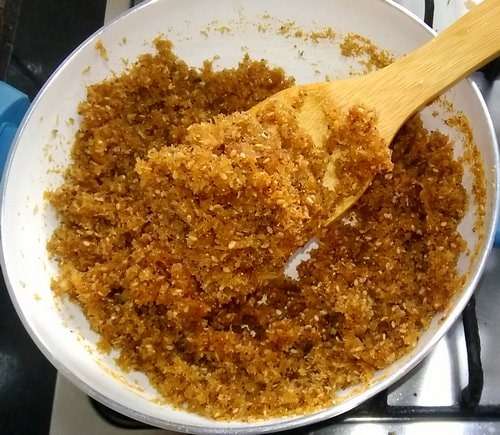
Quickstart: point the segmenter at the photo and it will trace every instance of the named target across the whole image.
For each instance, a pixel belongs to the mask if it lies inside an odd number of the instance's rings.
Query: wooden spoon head
[[[356,86],[359,78],[326,83],[320,83],[297,86],[281,91],[252,108],[250,112],[256,113],[267,110],[270,105],[277,105],[294,111],[299,127],[310,136],[315,146],[328,150],[322,184],[328,193],[330,213],[324,224],[329,224],[351,207],[360,197],[370,184],[374,175],[378,172],[392,167],[388,145],[378,134],[376,122],[376,117],[357,97]],[[357,173],[355,177],[350,177],[343,168],[350,167],[352,172]],[[369,165],[372,152],[373,165]],[[366,131],[353,131],[355,128]],[[339,134],[343,137],[332,137]],[[347,124],[352,123],[352,128]]]

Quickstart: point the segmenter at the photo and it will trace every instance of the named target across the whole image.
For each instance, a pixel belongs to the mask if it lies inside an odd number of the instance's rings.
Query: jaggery
[[[211,274],[201,274],[203,249],[189,253],[189,236],[204,237],[203,231],[190,230],[189,216],[194,217],[198,190],[221,188],[209,194],[224,193],[230,179],[223,180],[220,160],[211,172],[197,166],[181,172],[175,168],[193,124],[211,121],[215,116],[243,112],[270,95],[293,84],[283,71],[245,57],[237,68],[214,72],[208,62],[200,69],[191,68],[175,56],[168,41],[156,41],[157,53],[143,55],[127,72],[89,87],[86,100],[80,104],[81,122],[63,184],[46,195],[61,220],[47,246],[60,268],[52,287],[59,296],[69,296],[81,306],[93,329],[101,335],[103,349],[116,348],[120,353],[118,361],[122,368],[143,371],[169,404],[213,418],[248,420],[303,413],[330,405],[337,389],[369,380],[375,370],[384,367],[411,350],[432,317],[445,307],[463,282],[456,269],[457,258],[466,248],[457,228],[466,208],[466,195],[461,183],[463,168],[453,157],[453,145],[445,135],[426,131],[417,116],[407,122],[392,143],[393,172],[379,174],[352,209],[317,235],[319,246],[299,268],[297,281],[281,275],[253,281],[244,292],[236,286],[225,296],[215,287],[201,285]],[[236,266],[254,271],[243,255],[229,258],[215,282],[234,279],[230,273]],[[285,233],[276,264],[269,265],[273,274],[287,251],[306,238],[297,232]],[[211,217],[220,224],[213,230],[226,241],[223,215],[218,209]],[[299,207],[295,210],[280,209],[280,213],[308,213],[314,216],[314,207]],[[172,196],[184,184],[185,196],[160,200],[163,191]],[[166,169],[170,175],[159,183],[150,175]],[[290,178],[275,188],[290,193]],[[260,180],[234,180],[235,185],[252,183],[259,187]],[[294,201],[301,205],[308,198],[298,193]],[[241,162],[255,151],[250,143]],[[207,263],[216,246],[206,247]],[[239,239],[225,249],[241,248]],[[265,210],[268,203],[260,203],[254,210]],[[172,175],[176,170],[181,182],[177,184]],[[210,212],[210,203],[203,205],[203,212]],[[241,190],[248,196],[256,187]],[[268,238],[251,243],[266,243]]]
[[[150,150],[146,159],[138,160],[136,168],[149,209],[148,214],[150,223],[169,240],[168,251],[183,262],[212,303],[236,302],[271,282],[282,279],[285,266],[295,251],[307,243],[329,219],[335,204],[356,195],[356,190],[363,189],[371,176],[387,166],[388,154],[386,145],[378,135],[373,115],[356,107],[343,116],[337,111],[329,111],[330,134],[324,145],[314,143],[308,133],[301,128],[297,119],[297,108],[271,101],[254,112],[237,112],[231,115],[216,117],[214,122],[191,125],[182,144]],[[328,162],[334,165],[335,187],[325,185]],[[329,161],[333,151],[338,152],[338,158]]]

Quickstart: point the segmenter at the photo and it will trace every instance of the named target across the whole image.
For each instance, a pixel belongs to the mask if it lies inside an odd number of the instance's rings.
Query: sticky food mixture
[[[231,128],[215,118],[212,140],[197,140],[197,123],[211,121],[214,117],[245,111],[267,97],[294,84],[282,71],[245,57],[237,68],[214,73],[208,61],[200,70],[190,68],[172,53],[170,42],[158,40],[156,55],[144,55],[125,73],[89,87],[87,98],[80,106],[81,123],[62,186],[46,195],[61,220],[47,247],[59,266],[59,274],[53,279],[53,291],[79,302],[91,325],[101,336],[102,349],[118,348],[121,367],[144,372],[169,404],[213,418],[248,420],[308,412],[331,405],[337,389],[369,380],[373,373],[410,351],[433,316],[445,307],[462,282],[456,271],[457,258],[466,246],[456,229],[466,208],[466,196],[461,183],[462,165],[453,159],[452,145],[445,135],[425,131],[418,117],[407,122],[392,144],[393,172],[378,175],[353,209],[317,234],[319,246],[299,268],[299,280],[286,279],[281,270],[289,252],[308,238],[308,231],[322,207],[316,179],[321,151],[311,149],[307,140],[290,140],[280,131],[270,138],[277,147],[260,150],[257,142],[243,139],[267,132],[266,121],[231,114]],[[256,258],[256,252],[265,252],[264,259]]]
[[[297,109],[273,101],[254,113],[238,112],[228,116],[218,116],[213,123],[194,124],[188,128],[187,134],[180,145],[151,150],[146,158],[138,161],[136,168],[148,207],[149,220],[168,242],[167,252],[183,261],[211,304],[244,302],[244,298],[273,281],[281,279],[286,264],[295,251],[307,243],[330,217],[335,204],[365,185],[371,175],[386,166],[387,148],[377,134],[373,116],[353,107],[342,120],[339,113],[330,114],[332,129],[325,146],[313,143],[309,134],[300,127],[296,117]],[[334,150],[342,154],[334,162],[337,182],[334,190],[324,185],[328,160]]]

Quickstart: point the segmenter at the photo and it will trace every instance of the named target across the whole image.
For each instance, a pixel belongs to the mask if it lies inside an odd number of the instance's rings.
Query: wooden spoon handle
[[[371,81],[376,89],[372,92],[386,92],[385,99],[388,103],[383,110],[381,124],[385,130],[381,132],[383,136],[391,139],[407,118],[458,81],[500,54],[500,0],[485,0],[480,4],[475,6],[466,14],[428,43],[384,69],[372,74]]]

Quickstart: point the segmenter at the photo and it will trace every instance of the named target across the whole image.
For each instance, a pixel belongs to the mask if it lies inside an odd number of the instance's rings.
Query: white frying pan
[[[447,98],[468,116],[484,164],[487,181],[486,233],[482,243],[472,231],[474,203],[460,226],[463,235],[472,249],[478,247],[480,253],[474,262],[464,256],[459,263],[460,272],[469,274],[463,289],[454,298],[448,312],[436,319],[412,352],[375,376],[371,386],[348,390],[343,402],[309,415],[272,419],[254,423],[214,421],[156,403],[157,394],[141,373],[124,374],[114,363],[112,356],[102,356],[95,350],[96,334],[91,331],[79,308],[72,303],[55,301],[50,288],[50,279],[56,271],[55,265],[48,261],[45,244],[56,224],[54,213],[44,205],[43,192],[61,183],[61,176],[49,170],[67,164],[73,135],[78,127],[77,103],[84,98],[86,86],[124,68],[122,58],[134,59],[141,53],[152,50],[149,42],[161,32],[174,41],[176,53],[192,65],[199,65],[205,59],[219,54],[218,66],[234,66],[242,56],[243,45],[253,58],[264,58],[295,76],[299,83],[321,80],[327,74],[336,77],[346,76],[357,64],[339,57],[339,47],[323,41],[316,45],[292,38],[279,37],[274,31],[259,32],[257,26],[265,12],[273,18],[268,21],[276,28],[278,19],[295,21],[299,26],[311,30],[330,25],[339,32],[356,32],[367,36],[380,46],[400,55],[422,44],[433,36],[433,32],[419,20],[392,2],[381,0],[206,0],[152,0],[132,10],[95,34],[74,51],[52,76],[31,106],[14,140],[3,177],[1,220],[2,269],[12,300],[28,332],[44,354],[60,372],[92,397],[123,414],[152,425],[184,432],[223,434],[233,432],[248,433],[284,430],[324,420],[349,410],[396,381],[418,363],[456,320],[473,292],[479,278],[493,238],[498,202],[498,153],[492,124],[481,96],[473,82],[463,81],[447,93]],[[443,130],[457,139],[456,153],[461,154],[460,135],[443,125],[444,110],[436,106],[441,115],[434,119],[428,111],[423,114],[426,127]],[[100,58],[94,46],[99,37],[109,52],[109,62]],[[463,183],[470,192],[471,174],[467,170]],[[222,33],[215,29],[225,24],[232,30]],[[304,56],[298,56],[295,45],[304,50]],[[77,121],[74,125],[66,122],[70,117]],[[208,28],[208,37],[199,32]],[[319,77],[315,72],[318,68],[323,74]],[[82,73],[90,65],[90,71]]]

